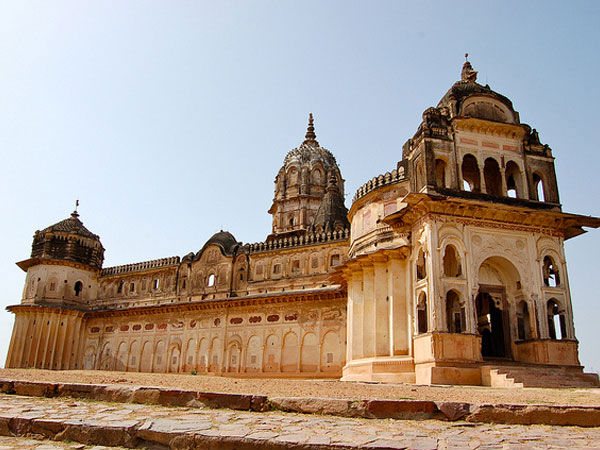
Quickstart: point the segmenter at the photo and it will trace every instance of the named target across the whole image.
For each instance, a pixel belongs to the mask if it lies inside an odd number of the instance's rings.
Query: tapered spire
[[[314,125],[313,114],[311,113],[310,112],[309,117],[308,126],[306,136],[305,134],[305,139],[302,145],[308,145],[317,146],[318,148],[319,144],[317,140],[316,142],[316,135],[314,131]]]

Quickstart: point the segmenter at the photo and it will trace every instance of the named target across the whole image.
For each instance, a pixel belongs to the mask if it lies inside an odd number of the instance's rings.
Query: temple
[[[562,212],[551,148],[541,143],[537,130],[521,123],[510,99],[477,82],[477,73],[466,60],[460,77],[433,107],[427,109],[415,134],[402,147],[401,159],[391,171],[374,177],[357,190],[349,210],[344,205],[344,180],[333,154],[318,143],[312,113],[304,141],[286,155],[275,180],[271,231],[263,242],[244,245],[226,230],[215,234],[195,253],[103,269],[103,247],[98,236],[85,228],[76,211],[63,221],[35,233],[30,258],[16,264],[27,273],[21,303],[6,308],[16,316],[6,367],[157,372],[207,373],[243,377],[339,378],[349,381],[363,381],[502,386],[598,386],[598,375],[584,373],[579,360],[563,241],[583,233],[583,227],[599,228],[600,219]]]

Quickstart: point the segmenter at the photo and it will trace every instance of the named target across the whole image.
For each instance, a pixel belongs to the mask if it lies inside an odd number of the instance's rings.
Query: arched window
[[[521,175],[520,170],[517,164],[513,161],[509,161],[506,165],[505,174],[506,178],[507,192],[508,197],[516,198],[520,198],[523,196],[521,182]]]
[[[79,296],[83,288],[83,284],[81,281],[77,281],[74,286],[74,288],[75,296]]]
[[[446,301],[447,323],[448,331],[452,333],[462,333],[465,329],[465,312],[464,307],[461,306],[460,297],[456,291],[450,290],[446,295]]]
[[[486,158],[484,165],[484,176],[487,194],[494,196],[499,197],[503,195],[502,186],[502,180],[500,171],[498,163],[494,158]]]
[[[295,218],[291,217],[289,219],[289,226],[293,226],[294,224],[294,219]]]
[[[214,274],[210,274],[207,281],[207,286],[210,287],[214,286],[215,282],[215,276]]]
[[[447,188],[446,179],[446,168],[447,166],[445,161],[441,159],[435,159],[435,164],[436,186],[440,188]]]
[[[124,282],[122,279],[119,283],[117,290],[117,293],[121,293],[123,292]]]
[[[416,270],[417,280],[421,280],[425,278],[426,276],[426,258],[423,250],[421,249],[420,248],[416,264]]]
[[[564,311],[560,311],[559,303],[554,299],[550,299],[547,304],[548,325],[549,331],[549,335],[550,339],[565,339],[567,335],[566,328],[566,323]]]
[[[544,284],[549,287],[556,287],[560,285],[559,273],[558,269],[554,263],[553,259],[549,256],[545,256],[543,260],[543,274]]]
[[[427,300],[425,292],[420,292],[419,299],[417,305],[417,329],[419,334],[428,332],[428,321]]]
[[[463,157],[462,167],[461,165],[463,181],[463,190],[473,192],[479,192],[481,191],[479,167],[476,159],[472,154],[468,154]]]
[[[518,340],[525,340],[530,339],[531,335],[530,330],[530,318],[527,304],[525,301],[521,301],[517,306],[517,324]]]
[[[456,277],[460,276],[462,271],[460,262],[457,251],[453,245],[446,245],[445,252],[443,258],[443,265],[444,275],[447,277]]]
[[[533,176],[534,196],[536,197],[533,199],[544,202],[545,200],[544,183],[542,178],[539,174],[535,173],[534,172]]]

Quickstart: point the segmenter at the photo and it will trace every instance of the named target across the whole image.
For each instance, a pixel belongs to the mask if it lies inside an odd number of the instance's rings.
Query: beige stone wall
[[[191,372],[232,373],[249,376],[273,375],[292,376],[339,376],[344,363],[345,317],[345,301],[336,294],[332,299],[324,300],[312,299],[301,301],[276,297],[251,301],[212,302],[185,309],[176,307],[137,314],[130,311],[122,315],[116,313],[109,315],[97,314],[86,323],[84,349],[82,353],[83,368],[94,369],[157,372]]]
[[[84,269],[66,264],[39,264],[28,268],[22,300],[22,304],[45,303],[68,305],[81,305],[88,304],[97,297],[97,272],[88,269]],[[77,282],[81,283],[81,290],[76,293],[75,286]]]

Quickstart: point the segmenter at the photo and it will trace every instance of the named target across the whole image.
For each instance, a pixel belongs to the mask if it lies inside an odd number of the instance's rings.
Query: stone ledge
[[[126,403],[151,404],[176,407],[176,406],[222,408],[245,411],[282,411],[309,414],[320,414],[344,417],[378,419],[437,419],[453,421],[458,420],[479,423],[519,424],[534,424],[591,427],[600,427],[600,406],[489,404],[479,404],[422,400],[392,400],[366,399],[360,400],[308,397],[272,397],[241,394],[206,392],[153,387],[94,384],[60,383],[0,380],[0,389],[3,393],[37,397],[62,397]],[[0,415],[0,434],[6,434],[6,430],[21,427],[20,422]]]

